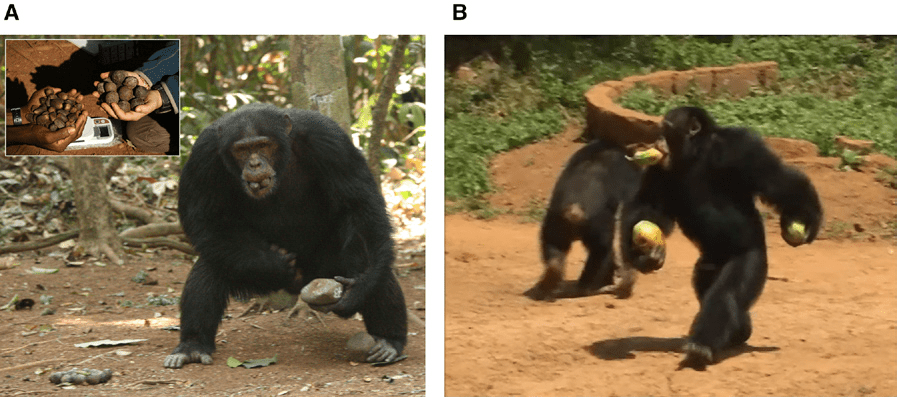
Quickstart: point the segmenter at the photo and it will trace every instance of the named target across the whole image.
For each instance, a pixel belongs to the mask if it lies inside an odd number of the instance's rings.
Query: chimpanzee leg
[[[550,300],[554,298],[552,294],[564,278],[566,257],[574,240],[574,227],[559,213],[549,211],[543,223],[540,238],[543,261],[545,265],[545,270],[539,282],[524,294],[535,300]]]
[[[407,340],[407,310],[404,297],[400,286],[394,274],[390,271],[379,288],[375,289],[369,298],[365,300],[360,312],[362,314],[367,332],[378,342],[368,353],[367,362],[391,362],[401,355]]]
[[[578,282],[578,286],[581,291],[600,288],[607,285],[613,284],[614,268],[613,257],[610,246],[611,238],[608,237],[604,238],[594,237],[589,241],[584,241],[588,249],[588,256]]]
[[[731,258],[721,267],[716,267],[702,258],[696,265],[694,276],[694,286],[700,301],[700,310],[693,322],[685,348],[686,356],[684,363],[700,367],[712,363],[716,354],[722,349],[743,343],[749,338],[752,331],[749,310],[763,290],[767,273],[766,251],[762,247],[753,249]]]
[[[164,361],[163,365],[168,368],[180,368],[186,364],[200,362],[204,364],[212,364],[211,354],[215,351],[214,338],[228,301],[228,282],[215,276],[209,265],[201,256],[191,270],[186,281],[180,302],[181,314],[181,320],[180,343]]]
[[[609,214],[599,213],[590,218],[582,237],[582,242],[590,252],[579,278],[579,289],[583,291],[600,288],[614,283],[614,267],[612,247],[615,229],[614,217]]]
[[[707,292],[716,281],[722,267],[716,264],[705,261],[703,257],[698,259],[698,260],[693,271],[692,283],[699,302],[703,302],[703,298]]]

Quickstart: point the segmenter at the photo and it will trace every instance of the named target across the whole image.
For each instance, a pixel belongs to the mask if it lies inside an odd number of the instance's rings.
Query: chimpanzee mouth
[[[257,181],[244,181],[244,186],[247,193],[250,197],[257,199],[262,199],[272,194],[275,188],[275,182],[273,177],[268,177]]]

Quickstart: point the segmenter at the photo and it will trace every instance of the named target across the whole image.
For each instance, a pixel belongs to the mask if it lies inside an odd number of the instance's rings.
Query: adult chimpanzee
[[[668,112],[662,122],[662,135],[669,149],[668,157],[662,163],[648,167],[634,205],[625,211],[623,224],[630,226],[645,218],[660,225],[666,235],[671,229],[671,221],[675,221],[686,236],[696,244],[701,254],[694,268],[693,285],[700,303],[700,309],[692,324],[684,349],[686,355],[681,365],[700,369],[713,362],[720,350],[742,344],[750,337],[752,330],[749,310],[762,292],[767,276],[767,260],[763,220],[755,205],[755,196],[773,206],[780,214],[781,234],[790,245],[795,246],[814,241],[822,221],[822,209],[818,195],[808,177],[798,170],[786,165],[768,149],[760,137],[748,129],[718,126],[704,109],[693,107],[681,107]],[[622,227],[624,233],[631,233],[631,228]]]
[[[179,213],[184,230],[200,255],[186,281],[181,301],[181,326],[180,343],[164,361],[164,367],[175,368],[194,362],[211,363],[216,331],[230,296],[247,296],[285,289],[295,294],[315,278],[334,278],[343,284],[343,295],[337,303],[312,308],[348,317],[357,312],[362,314],[368,332],[378,343],[369,353],[368,361],[392,361],[401,355],[407,336],[407,315],[403,294],[391,268],[394,258],[390,224],[383,199],[361,153],[333,120],[315,112],[255,104],[245,106],[211,124],[199,137],[181,175],[179,202]]]
[[[638,190],[643,172],[642,168],[627,158],[627,150],[610,141],[594,140],[572,155],[555,185],[540,232],[541,249],[545,270],[539,282],[524,293],[534,300],[552,300],[558,298],[578,297],[611,292],[620,298],[630,297],[636,276],[632,266],[644,273],[661,268],[665,254],[664,245],[651,245],[641,249],[635,244],[622,244],[620,215],[624,206],[631,202]],[[565,260],[572,243],[580,239],[588,250],[588,256],[578,281],[574,283],[564,282]],[[632,239],[631,229],[626,238]],[[629,252],[623,252],[628,246]]]

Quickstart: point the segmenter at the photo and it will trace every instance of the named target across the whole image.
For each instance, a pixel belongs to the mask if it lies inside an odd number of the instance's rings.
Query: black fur
[[[748,129],[717,126],[705,110],[694,107],[683,107],[669,111],[663,120],[663,136],[670,150],[668,162],[649,167],[634,205],[624,216],[623,232],[629,235],[622,241],[630,241],[631,226],[640,220],[647,219],[659,224],[675,221],[686,236],[697,245],[701,253],[694,270],[693,285],[700,303],[700,310],[691,327],[685,348],[686,355],[683,365],[700,368],[712,362],[720,350],[742,344],[750,337],[752,330],[749,309],[762,293],[767,275],[767,260],[763,220],[755,205],[755,197],[759,197],[780,211],[780,223],[783,237],[792,221],[799,221],[806,225],[806,235],[801,241],[790,243],[794,246],[814,241],[822,220],[822,209],[818,195],[809,179],[802,172],[785,164],[769,150],[760,137]]]
[[[175,369],[192,362],[211,363],[211,353],[215,351],[214,337],[230,296],[248,296],[286,289],[295,294],[312,279],[343,277],[350,279],[339,302],[326,308],[343,317],[359,312],[363,315],[368,333],[392,347],[394,356],[402,353],[407,337],[407,315],[402,291],[391,269],[394,258],[390,224],[383,199],[361,153],[335,122],[316,112],[292,109],[283,110],[269,105],[248,105],[219,119],[202,132],[180,177],[179,212],[184,231],[200,255],[187,279],[181,301],[181,342],[163,364]],[[261,198],[252,197],[247,192],[239,165],[232,154],[233,143],[249,136],[267,137],[276,141],[277,151],[271,160],[276,176],[273,192]]]
[[[646,273],[662,267],[664,250],[657,251],[653,257],[634,250],[625,256],[627,263],[618,263],[623,257],[617,250],[628,245],[620,244],[617,218],[622,206],[632,201],[638,190],[643,171],[640,167],[627,159],[625,149],[609,141],[594,140],[576,152],[569,160],[555,185],[541,229],[540,236],[542,259],[545,265],[545,271],[539,282],[525,293],[530,299],[541,300],[586,296],[601,293],[614,293],[621,298],[628,297],[631,293],[635,275],[628,263],[639,262],[635,267]],[[578,281],[574,284],[564,282],[565,260],[573,242],[580,239],[588,251],[588,257]],[[620,280],[615,283],[615,271]]]

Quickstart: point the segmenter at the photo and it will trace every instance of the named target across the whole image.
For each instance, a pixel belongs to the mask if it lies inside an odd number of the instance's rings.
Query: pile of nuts
[[[100,95],[100,104],[105,103],[109,104],[116,103],[124,111],[129,111],[134,108],[145,103],[148,93],[148,89],[139,85],[139,81],[137,77],[133,76],[127,76],[127,72],[121,70],[117,70],[109,73],[109,77],[98,83],[96,88]]]
[[[84,368],[80,370],[74,369],[66,371],[62,371],[51,374],[49,379],[53,384],[68,383],[78,385],[93,385],[106,382],[112,378],[112,371],[109,369],[101,370]]]
[[[83,110],[82,104],[73,97],[64,92],[54,93],[53,88],[46,88],[44,92],[46,96],[40,98],[40,105],[24,115],[25,119],[29,122],[43,126],[47,128],[51,131],[55,131],[69,126],[73,126]]]

